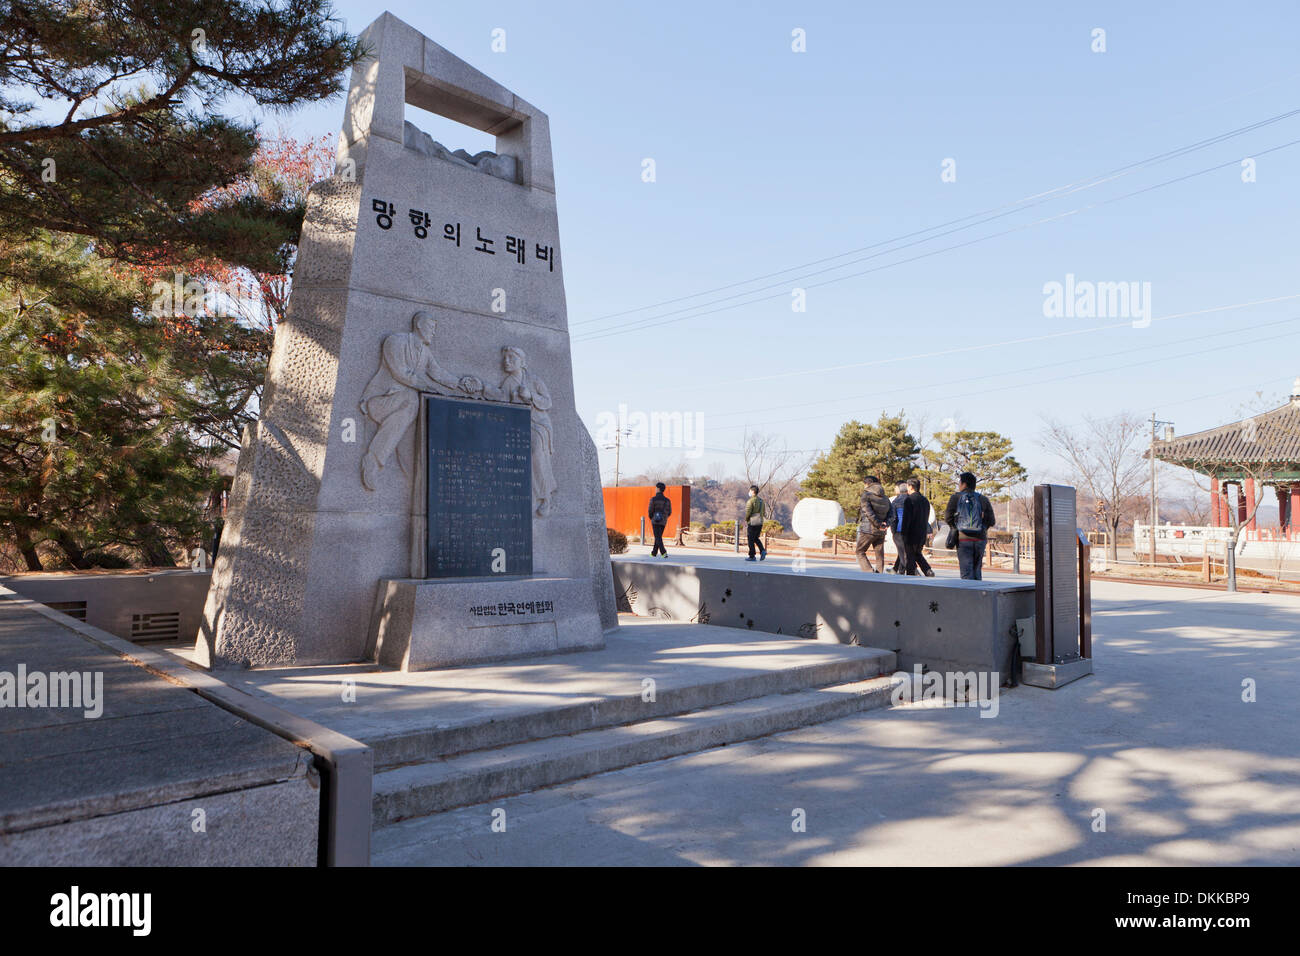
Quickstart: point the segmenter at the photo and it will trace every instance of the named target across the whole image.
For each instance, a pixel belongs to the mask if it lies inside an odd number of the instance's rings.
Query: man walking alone
[[[860,569],[864,572],[884,572],[884,542],[894,508],[876,476],[867,476],[864,482],[864,488],[860,498],[859,521],[855,552]],[[875,557],[875,567],[871,565],[869,554]]]
[[[654,535],[654,544],[650,555],[667,557],[667,553],[662,538],[668,519],[672,512],[671,502],[665,494],[666,485],[662,482],[656,484],[657,493],[650,499],[648,513]]]
[[[961,578],[967,580],[982,580],[982,564],[987,542],[987,531],[995,525],[995,515],[991,504],[987,497],[975,491],[976,479],[972,473],[964,472],[959,477],[959,490],[951,496],[945,510],[945,522],[959,533],[957,547]]]
[[[746,505],[745,516],[749,555],[746,561],[755,561],[755,554],[756,546],[760,554],[759,560],[766,560],[766,549],[761,540],[761,535],[765,517],[765,502],[758,496],[759,490],[758,485],[750,485],[751,496]]]

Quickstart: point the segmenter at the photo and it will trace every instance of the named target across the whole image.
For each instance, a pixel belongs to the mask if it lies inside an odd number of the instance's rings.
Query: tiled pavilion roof
[[[1287,405],[1229,424],[1164,441],[1155,441],[1154,449],[1157,460],[1182,466],[1198,472],[1222,478],[1265,477],[1297,477],[1300,473],[1300,398],[1294,398]]]

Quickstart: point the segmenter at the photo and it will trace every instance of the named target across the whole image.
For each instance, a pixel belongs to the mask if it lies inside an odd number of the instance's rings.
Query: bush
[[[690,530],[697,531],[704,530],[705,526],[702,521],[692,521],[689,526]]]
[[[851,523],[838,526],[827,530],[826,534],[830,537],[842,540],[856,540],[858,532],[858,527],[857,523]]]
[[[762,531],[764,535],[776,535],[785,529],[778,521],[771,519],[767,519],[763,524]]]
[[[716,531],[721,533],[734,534],[736,529],[736,521],[733,519],[713,523],[708,529],[712,531]]]
[[[621,554],[627,552],[628,542],[627,536],[621,532],[611,528],[607,528],[607,532],[609,551],[612,554]]]

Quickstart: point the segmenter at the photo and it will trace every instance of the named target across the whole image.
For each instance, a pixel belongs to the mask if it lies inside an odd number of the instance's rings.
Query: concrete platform
[[[809,561],[793,567],[790,558],[747,563],[742,557],[680,551],[665,558],[631,555],[616,556],[612,562],[620,609],[655,618],[705,623],[743,630],[754,629],[833,643],[882,647],[896,651],[900,668],[908,671],[918,665],[937,671],[972,671],[998,673],[1000,683],[1010,676],[1018,621],[1031,633],[1035,610],[1034,585],[1031,579],[968,581],[953,577],[914,577],[864,573],[854,566]]]
[[[90,641],[51,611],[43,611],[6,591],[12,597],[0,599],[0,672],[33,674],[71,673],[90,675],[95,707],[14,706],[10,701],[0,707],[0,865],[316,865],[321,785],[309,752]]]

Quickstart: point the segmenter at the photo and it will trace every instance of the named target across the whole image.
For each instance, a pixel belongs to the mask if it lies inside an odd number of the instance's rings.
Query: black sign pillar
[[[1034,487],[1034,524],[1036,653],[1034,662],[1023,662],[1023,683],[1054,689],[1092,672],[1091,649],[1081,641],[1090,618],[1090,594],[1076,574],[1082,570],[1076,511],[1076,489],[1068,486],[1045,484]]]

